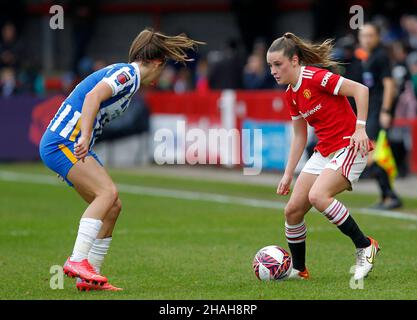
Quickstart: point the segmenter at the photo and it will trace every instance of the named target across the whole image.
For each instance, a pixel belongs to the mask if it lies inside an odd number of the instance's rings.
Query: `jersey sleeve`
[[[124,89],[132,84],[135,78],[134,72],[130,68],[126,66],[127,67],[115,67],[109,70],[106,74],[102,80],[109,85],[112,89],[112,96],[114,96],[121,92]]]
[[[318,71],[317,71],[313,77],[312,80],[316,87],[320,90],[334,95],[338,95],[338,93],[344,79],[343,77],[337,74],[335,74],[327,70],[323,69],[322,69]]]
[[[287,104],[289,108],[289,112],[292,120],[297,120],[301,118],[303,118],[302,117],[299,112],[299,110],[295,102],[290,96],[290,95],[287,91],[285,95],[285,96]],[[291,90],[290,88],[289,90]]]

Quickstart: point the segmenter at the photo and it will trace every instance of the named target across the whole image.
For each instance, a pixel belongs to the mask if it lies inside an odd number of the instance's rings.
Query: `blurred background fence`
[[[173,128],[176,143],[170,152],[174,160],[179,155],[178,146],[192,128],[207,130],[215,128],[236,129],[262,129],[262,147],[254,157],[261,155],[263,169],[280,170],[284,169],[291,135],[290,120],[283,97],[286,88],[278,86],[270,75],[265,60],[266,50],[272,41],[288,30],[311,40],[335,39],[335,56],[345,64],[338,71],[348,77],[350,64],[362,59],[357,41],[357,30],[350,29],[349,22],[352,15],[349,10],[354,4],[363,7],[365,21],[373,21],[381,27],[383,44],[390,56],[392,67],[392,76],[396,83],[397,91],[394,126],[390,132],[390,139],[401,177],[417,171],[417,1],[291,1],[215,0],[91,1],[54,1],[17,0],[0,2],[0,161],[39,161],[37,146],[44,130],[66,96],[80,80],[93,71],[115,62],[125,62],[131,41],[144,27],[151,27],[169,34],[185,33],[192,38],[208,43],[192,55],[195,60],[186,67],[169,62],[155,88],[142,88],[124,116],[111,123],[106,129],[97,150],[107,164],[115,166],[134,166],[156,161],[154,134],[158,128]],[[64,10],[64,29],[50,29],[51,5],[61,5]],[[236,150],[219,151],[236,153],[243,160],[251,150],[250,141],[242,141]],[[185,121],[185,130],[176,130],[178,120]],[[211,157],[211,150],[207,150],[207,158]]]

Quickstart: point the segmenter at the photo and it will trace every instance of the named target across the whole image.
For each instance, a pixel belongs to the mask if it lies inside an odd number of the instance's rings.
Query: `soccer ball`
[[[255,274],[258,279],[263,281],[278,280],[282,280],[286,279],[289,275],[292,269],[292,260],[290,254],[284,249],[278,246],[274,245],[270,245],[263,248],[258,251],[254,258],[253,263],[253,267]]]

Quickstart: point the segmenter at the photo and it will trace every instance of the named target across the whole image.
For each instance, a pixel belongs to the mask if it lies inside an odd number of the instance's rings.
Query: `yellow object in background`
[[[377,139],[375,146],[374,158],[375,162],[387,172],[390,180],[391,186],[398,173],[397,166],[395,160],[393,156],[392,150],[388,141],[387,134],[385,130],[380,130]]]

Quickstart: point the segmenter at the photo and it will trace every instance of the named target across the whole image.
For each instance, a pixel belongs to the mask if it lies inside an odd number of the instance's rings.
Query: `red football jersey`
[[[295,87],[289,85],[286,92],[286,99],[290,110],[290,114],[293,120],[303,118],[313,127],[318,138],[318,142],[315,149],[325,157],[338,150],[349,145],[350,139],[354,132],[356,127],[356,116],[350,104],[345,96],[339,96],[338,93],[344,78],[327,70],[309,66],[302,66],[300,76]]]

